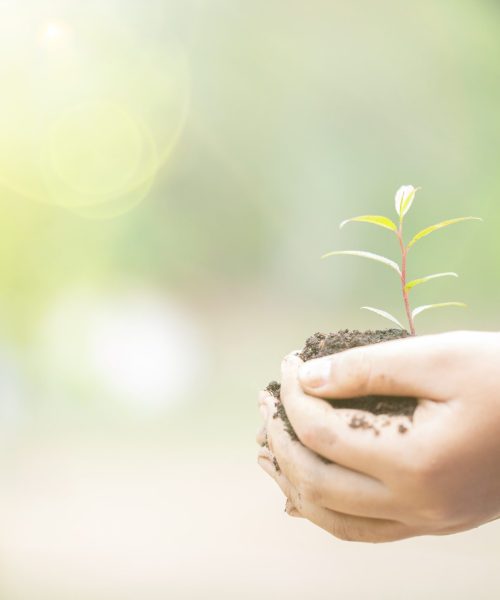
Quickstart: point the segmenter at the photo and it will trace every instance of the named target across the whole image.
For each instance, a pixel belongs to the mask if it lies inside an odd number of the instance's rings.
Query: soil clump
[[[302,350],[298,355],[302,360],[306,361],[334,354],[352,348],[408,337],[410,334],[406,331],[400,329],[372,330],[365,331],[351,330],[346,329],[326,334],[322,333],[316,333],[308,338]],[[360,398],[327,400],[333,408],[344,409],[351,409],[359,411],[365,411],[366,415],[358,413],[352,416],[348,425],[353,428],[372,429],[377,436],[381,432],[373,423],[373,418],[369,415],[384,415],[388,418],[383,422],[382,426],[390,425],[390,416],[407,416],[411,421],[418,402],[416,398],[387,396],[365,396]],[[277,381],[273,381],[268,384],[266,390],[277,399],[276,410],[273,418],[279,418],[284,422],[286,430],[293,440],[299,440],[288,418],[284,407],[280,400],[280,385]],[[398,429],[399,433],[404,434],[408,429],[405,425],[399,424]]]

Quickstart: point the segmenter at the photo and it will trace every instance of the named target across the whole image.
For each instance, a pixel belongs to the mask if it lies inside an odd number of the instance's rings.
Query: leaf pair
[[[407,249],[411,248],[416,242],[434,232],[451,225],[466,221],[476,220],[477,221],[482,221],[482,219],[477,217],[468,216],[446,220],[426,228],[415,234],[407,246]],[[343,228],[347,223],[354,222],[363,222],[373,224],[397,233],[398,229],[396,225],[391,219],[384,216],[376,215],[362,215],[362,216],[351,218],[344,221],[340,224],[340,228]]]
[[[399,265],[394,261],[383,256],[374,253],[363,251],[347,250],[345,251],[336,251],[330,252],[322,256],[323,259],[335,255],[348,255],[357,256],[370,259],[387,265],[397,272],[401,278],[402,274]],[[405,291],[409,291],[416,286],[427,282],[431,280],[447,276],[458,277],[458,274],[453,272],[446,272],[442,273],[439,273],[416,279],[409,282],[405,285]]]
[[[440,303],[428,305],[424,305],[416,308],[412,311],[412,319],[423,312],[431,309],[449,307],[466,307],[467,305],[463,303],[459,302],[447,302],[443,303]],[[360,307],[361,308],[372,312],[387,319],[393,323],[397,325],[402,329],[405,329],[399,320],[388,312],[383,310],[367,306]]]

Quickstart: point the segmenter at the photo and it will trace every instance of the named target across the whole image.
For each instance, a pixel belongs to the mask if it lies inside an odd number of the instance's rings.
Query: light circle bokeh
[[[51,22],[44,10],[35,8],[19,17],[14,8],[7,10],[0,24],[0,183],[21,195],[38,201],[66,207],[78,211],[111,203],[112,210],[90,211],[94,216],[119,215],[121,198],[124,210],[128,210],[147,195],[158,172],[168,160],[182,132],[189,109],[190,85],[188,58],[182,46],[175,38],[155,42],[113,18],[113,13],[101,13],[97,4],[89,4],[83,12],[68,10],[64,19]]]
[[[61,117],[52,130],[48,143],[48,151],[50,170],[68,186],[80,194],[91,198],[95,196],[112,196],[121,191],[129,184],[139,164],[143,142],[141,129],[131,116],[124,110],[109,103],[96,102],[78,106]]]
[[[49,402],[62,403],[71,411],[82,401],[97,410],[106,406],[145,417],[165,413],[174,406],[192,397],[205,377],[205,341],[196,316],[174,299],[166,296],[163,291],[131,285],[119,289],[98,290],[92,287],[80,286],[64,290],[48,307],[40,322],[34,344],[34,359],[41,389]]]

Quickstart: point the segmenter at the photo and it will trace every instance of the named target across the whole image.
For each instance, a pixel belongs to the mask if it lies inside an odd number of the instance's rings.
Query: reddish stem
[[[402,255],[401,272],[401,277],[402,291],[405,308],[406,313],[410,329],[410,332],[413,337],[416,334],[414,322],[411,309],[408,291],[406,288],[407,278],[407,260],[408,248],[405,246],[403,238],[403,224],[401,220],[399,229],[397,232],[397,236],[399,241]]]

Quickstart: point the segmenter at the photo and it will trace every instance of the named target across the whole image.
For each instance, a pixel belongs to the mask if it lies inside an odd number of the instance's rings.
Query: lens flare
[[[52,130],[48,142],[48,171],[78,195],[88,199],[104,197],[109,198],[124,190],[131,181],[139,163],[142,149],[142,133],[140,128],[131,116],[124,110],[110,104],[102,103],[80,106],[65,114]]]
[[[41,11],[3,19],[0,24],[0,183],[21,195],[42,202],[62,206],[84,215],[114,216],[128,210],[146,197],[159,171],[168,160],[181,134],[187,117],[190,87],[188,61],[182,46],[173,38],[158,44],[131,30],[92,3],[82,12],[70,8],[65,20],[51,20]],[[102,205],[103,210],[86,210]]]

